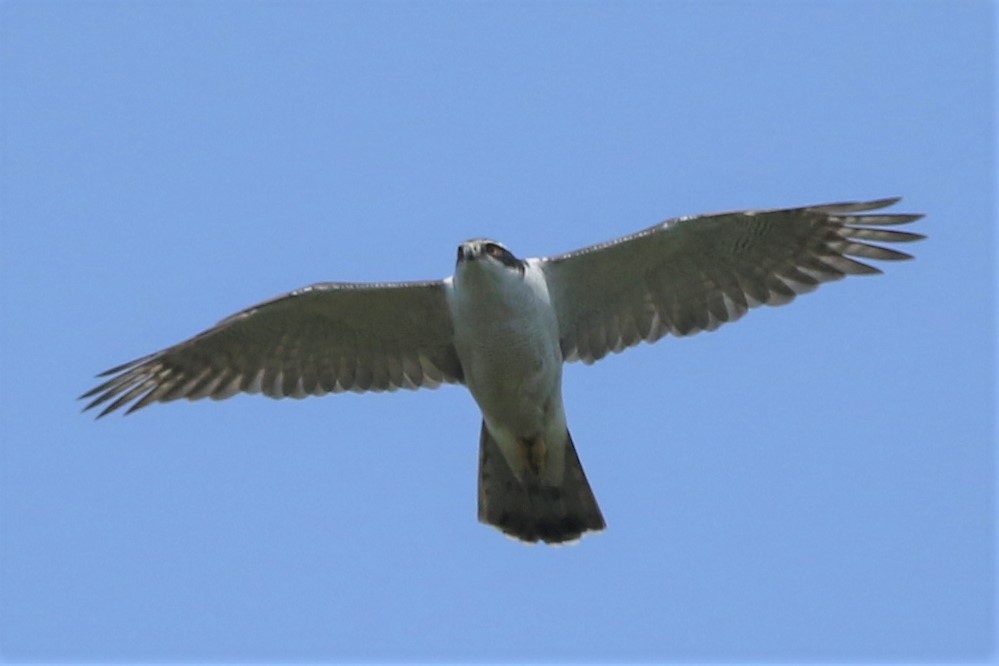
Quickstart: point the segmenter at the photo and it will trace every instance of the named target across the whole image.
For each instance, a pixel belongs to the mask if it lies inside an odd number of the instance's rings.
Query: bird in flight
[[[99,417],[128,405],[127,414],[156,402],[227,398],[241,392],[296,398],[347,391],[365,392],[465,384],[482,412],[478,486],[478,519],[524,542],[564,543],[605,528],[605,521],[585,475],[567,426],[561,391],[563,362],[591,363],[639,343],[708,331],[738,319],[757,305],[781,305],[827,281],[881,272],[860,260],[901,260],[912,256],[873,243],[911,242],[924,236],[885,227],[908,224],[923,216],[882,212],[899,198],[782,209],[732,212],[675,218],[622,238],[553,257],[520,259],[498,241],[477,238],[458,245],[455,275],[442,280],[394,283],[320,283],[297,290],[236,313],[193,338],[101,373],[107,380],[80,398],[92,398],[85,410],[104,405]]]

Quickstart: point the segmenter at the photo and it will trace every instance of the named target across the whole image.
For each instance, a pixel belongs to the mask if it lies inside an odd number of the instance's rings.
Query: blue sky
[[[2,63],[2,285],[0,650],[7,661],[577,660],[770,661],[984,660],[995,647],[995,8],[984,2],[470,3],[114,3],[5,2],[0,8]],[[717,332],[645,346],[590,366],[566,367],[565,396],[570,428],[610,528],[569,548],[524,547],[475,522],[479,413],[463,388],[279,402],[246,395],[222,402],[176,403],[95,422],[75,399],[101,370],[181,340],[243,307],[312,282],[423,279],[450,275],[457,242],[480,235],[501,239],[519,256],[547,255],[620,236],[668,217],[720,210],[785,206],[904,195],[898,210],[926,212],[916,261],[884,266],[886,275],[831,284],[785,308],[760,310]]]

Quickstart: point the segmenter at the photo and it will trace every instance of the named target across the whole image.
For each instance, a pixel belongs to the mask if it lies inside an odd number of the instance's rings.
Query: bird
[[[459,244],[453,276],[437,280],[387,283],[316,283],[240,311],[190,339],[100,373],[105,381],[80,397],[89,401],[84,410],[104,405],[97,418],[127,406],[126,414],[156,403],[259,393],[272,398],[301,398],[348,391],[373,392],[465,385],[481,411],[477,519],[524,543],[564,544],[607,527],[570,435],[562,395],[562,367],[567,361],[591,364],[612,353],[669,336],[684,337],[738,320],[757,305],[782,305],[828,281],[882,272],[864,261],[911,259],[912,255],[881,245],[921,240],[925,235],[889,228],[917,221],[923,214],[884,212],[900,197],[789,208],[737,211],[672,218],[636,233],[557,256],[520,259],[499,241],[479,237]]]

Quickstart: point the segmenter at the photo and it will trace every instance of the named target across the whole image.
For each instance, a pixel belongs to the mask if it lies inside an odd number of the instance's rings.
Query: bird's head
[[[457,251],[457,271],[462,271],[474,265],[480,270],[491,272],[500,272],[513,271],[522,276],[525,269],[524,261],[516,257],[503,245],[499,242],[487,239],[473,239],[460,244]]]

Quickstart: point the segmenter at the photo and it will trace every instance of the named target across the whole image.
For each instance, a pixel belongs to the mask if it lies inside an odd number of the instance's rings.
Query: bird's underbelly
[[[561,409],[562,359],[554,317],[540,307],[507,308],[495,303],[488,317],[481,316],[484,311],[481,306],[474,315],[460,319],[460,332],[455,341],[465,378],[465,382],[490,425],[499,425],[512,434],[522,437],[536,436],[550,423],[553,408]]]
[[[561,381],[561,358],[557,343],[539,332],[515,327],[504,330],[500,327],[495,328],[475,338],[462,355],[466,383],[487,420],[522,437],[534,437],[545,430],[555,410],[561,411],[560,391]]]
[[[564,416],[561,400],[562,359],[557,318],[549,298],[543,275],[528,261],[523,274],[510,269],[473,264],[458,272],[450,303],[454,325],[454,343],[461,363],[465,382],[481,410],[491,432],[500,440],[531,439],[541,436],[564,435]]]

